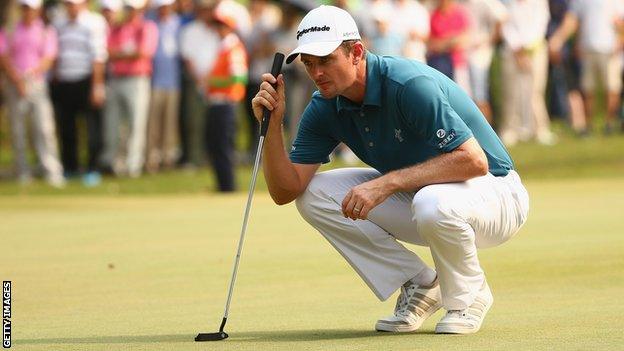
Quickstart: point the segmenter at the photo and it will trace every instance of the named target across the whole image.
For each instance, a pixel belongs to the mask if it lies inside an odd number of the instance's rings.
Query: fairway
[[[210,343],[193,343],[196,332],[217,332],[223,310],[246,198],[242,192],[234,195],[84,196],[0,196],[0,278],[13,281],[13,349],[18,350],[486,350],[621,350],[623,345],[624,297],[624,179],[607,178],[584,180],[532,180],[526,183],[532,197],[528,223],[514,239],[502,247],[480,251],[480,257],[496,299],[480,333],[467,336],[434,335],[433,329],[442,312],[430,319],[420,332],[404,335],[374,333],[374,320],[391,312],[396,296],[381,304],[329,244],[299,217],[293,204],[282,207],[274,206],[266,192],[256,193],[228,325],[229,340]],[[432,258],[424,247],[415,249],[429,264]]]

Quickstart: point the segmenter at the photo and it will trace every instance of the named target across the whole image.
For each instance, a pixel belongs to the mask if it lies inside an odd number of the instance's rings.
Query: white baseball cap
[[[40,8],[42,4],[42,0],[20,0],[19,2],[20,4],[28,6],[29,8],[36,9]]]
[[[106,9],[114,11],[118,11],[122,9],[123,5],[122,0],[101,0],[100,2],[100,6],[102,9]]]
[[[124,0],[124,5],[135,9],[141,9],[144,7],[145,7],[147,0]]]
[[[163,6],[171,5],[176,2],[174,1],[176,0],[152,0],[151,3],[150,3],[153,8],[157,8]]]
[[[344,40],[354,40],[361,39],[356,23],[350,14],[346,11],[337,7],[322,5],[308,12],[299,25],[297,32],[298,45],[296,49],[289,54],[286,60],[287,63],[291,63],[299,54],[309,54],[315,56],[325,56],[331,54]]]

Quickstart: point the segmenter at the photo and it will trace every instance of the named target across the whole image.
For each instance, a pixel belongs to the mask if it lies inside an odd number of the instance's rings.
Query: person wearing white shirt
[[[492,113],[489,101],[489,73],[494,51],[494,45],[500,36],[501,27],[507,16],[507,11],[504,5],[498,0],[467,0],[466,5],[472,17],[473,23],[471,35],[471,41],[468,53],[468,64],[472,97],[475,102],[488,121],[492,124]]]
[[[405,57],[414,59],[422,62],[426,62],[426,42],[428,39],[430,30],[429,17],[429,12],[418,0],[398,0],[395,3],[391,24],[391,30],[406,35],[403,51]]]
[[[205,115],[206,105],[205,87],[206,81],[216,59],[219,45],[219,38],[211,23],[212,19],[211,11],[215,1],[207,0],[200,0],[197,4],[197,18],[182,28],[180,42],[180,51],[186,76],[191,80],[195,90],[195,94],[189,90],[187,99],[181,103],[186,104],[187,112],[180,117],[184,119],[184,129],[180,131],[186,135],[182,138],[186,152],[184,156],[186,161],[197,165],[201,164],[203,156],[203,119]]]
[[[99,14],[89,10],[85,0],[64,0],[67,15],[54,23],[58,33],[59,51],[53,72],[52,89],[52,98],[60,130],[62,162],[67,176],[77,175],[80,170],[78,159],[78,138],[77,121],[78,115],[82,113],[86,119],[88,146],[88,165],[83,180],[86,186],[98,185],[100,179],[98,168],[99,159],[102,148],[102,109],[105,98],[105,64],[108,56],[106,39],[107,33],[107,25],[104,18]]]
[[[617,112],[620,101],[620,94],[622,87],[621,76],[622,70],[621,45],[617,34],[624,28],[624,0],[573,0],[563,22],[550,39],[549,48],[552,55],[556,55],[561,49],[568,37],[578,30],[582,65],[581,87],[584,95],[587,124],[589,129],[593,113],[594,95],[598,80],[603,85],[603,89],[607,92],[607,111],[605,133],[611,133],[615,128]]]
[[[502,141],[509,146],[513,145],[520,141],[535,139],[542,144],[549,145],[556,142],[556,138],[550,130],[550,122],[545,102],[545,95],[547,76],[548,58],[545,37],[547,26],[550,16],[547,0],[507,0],[508,19],[501,28],[505,46],[503,53],[503,123],[500,133]]]

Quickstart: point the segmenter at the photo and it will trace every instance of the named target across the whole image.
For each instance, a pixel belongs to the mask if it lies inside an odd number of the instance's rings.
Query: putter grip
[[[277,52],[274,57],[274,58],[271,70],[271,74],[276,78],[280,74],[283,62],[285,57],[284,54]],[[262,117],[260,135],[263,137],[265,137],[268,130],[271,112],[266,108],[264,108]],[[274,88],[277,85],[272,84]]]

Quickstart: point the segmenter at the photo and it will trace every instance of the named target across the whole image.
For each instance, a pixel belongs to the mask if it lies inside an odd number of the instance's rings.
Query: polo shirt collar
[[[367,72],[365,94],[362,106],[366,105],[369,106],[381,106],[381,78],[380,59],[377,55],[367,52],[366,61],[366,66]],[[343,109],[356,109],[361,107],[343,96],[339,95],[336,100],[338,113]]]

